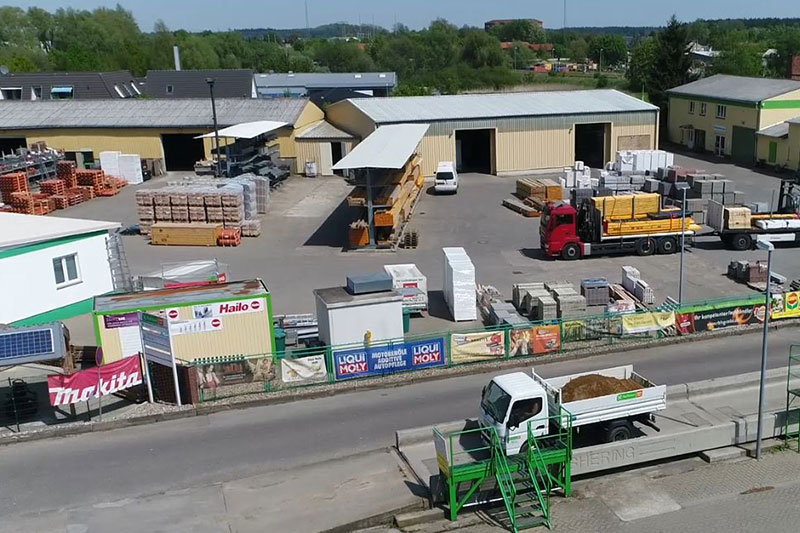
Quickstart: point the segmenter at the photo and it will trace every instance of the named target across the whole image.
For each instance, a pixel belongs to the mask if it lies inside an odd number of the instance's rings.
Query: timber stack
[[[527,217],[539,217],[543,211],[545,206],[550,202],[559,201],[563,199],[563,190],[561,184],[554,180],[548,179],[521,178],[516,181],[516,190],[514,194],[515,198],[508,198],[503,201],[504,206]]]

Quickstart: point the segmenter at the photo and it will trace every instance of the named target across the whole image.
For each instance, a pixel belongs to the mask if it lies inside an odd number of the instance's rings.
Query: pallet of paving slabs
[[[217,242],[223,229],[222,225],[218,224],[196,223],[180,223],[158,222],[151,226],[151,243],[157,245],[213,246],[217,246]]]

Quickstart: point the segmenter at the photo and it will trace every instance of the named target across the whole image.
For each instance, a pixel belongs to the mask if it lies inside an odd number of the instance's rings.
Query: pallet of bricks
[[[56,209],[56,205],[55,200],[51,199],[47,194],[33,194],[29,189],[28,178],[26,172],[15,172],[0,176],[0,192],[4,204],[8,204],[11,208],[10,211],[21,214],[42,215],[52,212]]]
[[[516,181],[516,190],[514,194],[515,198],[508,198],[503,201],[504,206],[527,217],[539,217],[548,203],[562,200],[563,196],[563,190],[561,184],[554,180],[548,179],[521,178]]]
[[[373,203],[384,207],[374,213],[377,245],[385,247],[393,246],[399,238],[404,225],[409,219],[424,184],[424,176],[421,172],[421,156],[413,155],[402,170],[385,172],[373,178]],[[350,224],[348,235],[351,248],[363,247],[369,243],[369,231],[366,214]],[[353,208],[364,209],[367,205],[366,187],[360,186],[355,188],[347,198],[348,205]]]
[[[246,218],[244,187],[236,183],[230,183],[219,188],[212,185],[168,186],[161,189],[140,189],[135,194],[140,234],[150,235],[152,244],[171,245],[222,246],[239,246],[242,236],[259,236],[261,229],[260,220]]]

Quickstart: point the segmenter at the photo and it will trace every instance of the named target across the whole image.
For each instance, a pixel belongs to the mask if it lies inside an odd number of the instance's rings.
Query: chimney
[[[796,81],[800,81],[800,55],[796,55],[792,57],[792,58],[790,75],[791,79]]]
[[[181,64],[180,53],[178,45],[174,45],[173,48],[174,62],[176,72],[181,70]]]

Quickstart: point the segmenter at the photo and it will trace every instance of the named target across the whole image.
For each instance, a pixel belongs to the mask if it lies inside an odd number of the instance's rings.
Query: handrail
[[[503,498],[509,517],[512,527],[512,531],[516,531],[516,521],[515,506],[517,495],[516,488],[511,477],[511,472],[507,462],[505,451],[501,445],[499,436],[494,428],[488,428],[491,437],[492,447],[492,460],[501,494]]]

